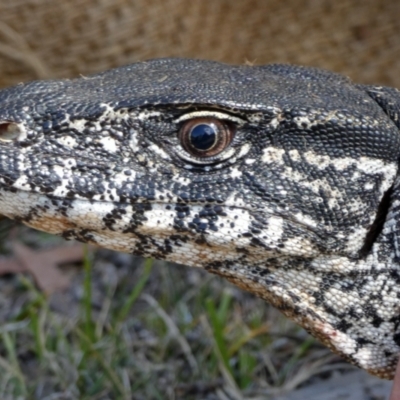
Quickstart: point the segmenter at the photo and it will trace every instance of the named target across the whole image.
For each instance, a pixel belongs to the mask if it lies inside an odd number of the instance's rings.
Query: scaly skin
[[[399,213],[400,205],[398,167],[400,138],[398,116],[400,96],[395,89],[355,85],[344,77],[315,69],[290,66],[230,66],[208,61],[165,59],[134,64],[91,77],[72,80],[35,82],[0,91],[0,212],[35,228],[113,249],[204,268],[269,301],[332,349],[353,363],[380,377],[392,379],[400,348],[400,266]],[[233,135],[219,154],[210,157],[195,156],[183,145],[180,134],[185,124],[197,118],[224,122]]]

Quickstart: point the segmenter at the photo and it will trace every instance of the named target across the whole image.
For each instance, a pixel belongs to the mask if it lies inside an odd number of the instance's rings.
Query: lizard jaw
[[[305,241],[296,245],[296,265],[293,261],[293,254],[278,246],[280,242],[279,223],[285,223],[275,216],[270,217],[272,227],[258,236],[265,238],[262,246],[253,246],[251,253],[242,250],[249,248],[250,238],[242,235],[247,231],[250,214],[245,210],[237,209],[242,215],[242,220],[224,216],[225,230],[201,232],[195,230],[178,232],[173,216],[177,213],[167,204],[128,204],[117,204],[76,199],[69,202],[61,199],[51,199],[39,193],[19,191],[13,192],[5,190],[0,193],[0,207],[5,215],[12,217],[24,215],[21,219],[27,224],[38,229],[113,249],[204,268],[210,272],[224,277],[241,288],[247,290],[268,301],[320,340],[335,352],[340,354],[353,363],[383,378],[391,379],[397,359],[397,345],[392,339],[381,342],[375,339],[381,332],[367,319],[352,325],[352,320],[345,317],[353,310],[370,309],[375,304],[369,300],[368,291],[369,279],[379,283],[380,278],[387,280],[387,272],[382,268],[382,276],[368,275],[369,264],[379,265],[377,260],[351,260],[345,257],[328,255],[321,256],[319,249],[305,248],[310,244]],[[393,303],[390,296],[382,301],[386,303],[384,309],[394,316],[400,314],[399,306]],[[303,247],[308,257],[300,258],[298,249]],[[328,289],[322,290],[326,285],[326,276],[331,279]],[[360,295],[362,287],[367,288],[365,297]],[[135,205],[140,212],[133,219]],[[332,304],[339,305],[334,314]],[[288,247],[293,250],[294,242]],[[359,338],[366,342],[360,344]],[[24,214],[22,210],[31,210]]]

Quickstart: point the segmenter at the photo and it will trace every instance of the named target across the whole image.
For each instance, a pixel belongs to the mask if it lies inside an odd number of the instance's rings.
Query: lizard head
[[[3,90],[0,94],[0,209],[3,214],[39,229],[109,248],[203,268],[226,278],[272,303],[335,351],[371,373],[384,377],[392,377],[400,346],[399,314],[400,281],[396,227],[396,189],[400,136],[393,116],[378,89],[356,86],[344,77],[320,70],[282,65],[236,67],[205,61],[166,59],[134,64],[91,77],[72,80],[35,82]]]

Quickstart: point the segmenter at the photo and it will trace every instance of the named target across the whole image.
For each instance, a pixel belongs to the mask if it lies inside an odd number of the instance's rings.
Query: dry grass
[[[49,298],[40,293],[26,276],[11,276],[0,278],[0,398],[5,399],[267,399],[282,391],[289,391],[318,375],[322,376],[341,364],[327,364],[338,360],[300,329],[262,301],[203,271],[156,261],[145,263],[143,259],[100,249],[92,258],[89,253],[83,266],[66,267],[65,272],[74,275],[73,284],[68,292],[55,294]],[[47,246],[60,240],[19,227],[18,235],[32,246]]]

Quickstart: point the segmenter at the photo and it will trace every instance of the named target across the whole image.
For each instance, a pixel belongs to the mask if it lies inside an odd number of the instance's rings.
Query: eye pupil
[[[215,145],[217,137],[217,127],[213,124],[206,124],[202,123],[204,124],[199,124],[193,127],[189,135],[192,146],[196,149],[200,151],[206,151],[210,149]]]

